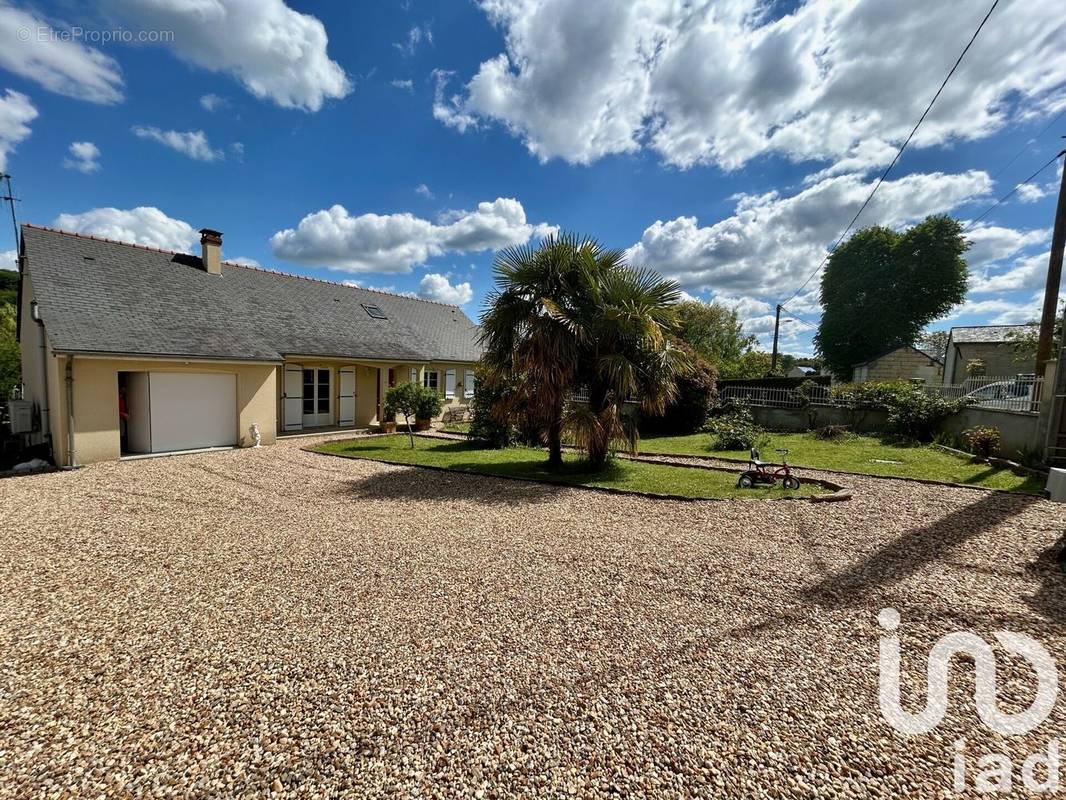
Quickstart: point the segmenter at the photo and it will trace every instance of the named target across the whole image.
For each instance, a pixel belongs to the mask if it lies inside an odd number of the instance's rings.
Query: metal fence
[[[969,378],[963,384],[947,385],[922,385],[923,390],[931,394],[955,400],[966,398],[972,406],[988,409],[1038,414],[1044,395],[1044,378],[1031,375]],[[724,386],[719,393],[720,399],[742,401],[752,406],[783,408],[800,408],[807,404],[807,400],[793,389],[787,388],[752,386]],[[808,386],[805,395],[811,404],[821,406],[840,405],[833,396],[829,388],[824,386]]]
[[[1044,397],[1044,378],[1033,375],[1017,375],[1015,376],[990,376],[972,377],[960,384],[927,386],[926,391],[950,399],[968,399],[972,405],[982,408],[1038,414]]]
[[[788,388],[753,386],[726,386],[721,388],[719,395],[720,400],[731,400],[742,401],[752,406],[783,408],[798,408],[805,405],[805,401],[794,389]],[[805,395],[813,405],[836,405],[827,386],[811,386]]]

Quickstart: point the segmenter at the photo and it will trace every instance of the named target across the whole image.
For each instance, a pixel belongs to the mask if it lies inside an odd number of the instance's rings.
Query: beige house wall
[[[928,383],[941,383],[943,370],[941,365],[911,348],[900,348],[879,358],[856,370],[855,380],[859,382],[873,382],[920,379]]]
[[[1035,360],[1023,361],[1015,361],[1015,350],[1010,342],[999,343],[971,343],[953,344],[949,357],[954,357],[954,373],[949,369],[948,374],[951,383],[960,384],[970,377],[966,370],[967,363],[976,358],[985,362],[984,375],[991,377],[1008,377],[1020,374],[1027,374],[1035,372]]]
[[[249,429],[254,422],[260,426],[262,444],[272,444],[276,438],[275,422],[276,366],[271,364],[247,364],[230,362],[172,361],[161,359],[112,359],[85,357],[75,357],[70,361],[72,382],[70,387],[73,400],[74,463],[78,465],[121,458],[118,403],[118,372],[125,371],[207,373],[228,373],[236,375],[236,392],[237,440],[240,447],[253,445]],[[69,424],[66,411],[66,358],[58,359],[63,388],[58,392],[61,418],[53,436],[57,461],[61,466],[70,463],[68,448]]]

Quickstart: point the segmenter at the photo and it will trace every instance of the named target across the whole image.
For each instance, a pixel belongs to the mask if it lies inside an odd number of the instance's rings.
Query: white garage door
[[[151,452],[162,452],[218,446],[236,445],[237,435],[236,408],[236,376],[232,374],[206,373],[179,373],[151,372],[150,377]]]

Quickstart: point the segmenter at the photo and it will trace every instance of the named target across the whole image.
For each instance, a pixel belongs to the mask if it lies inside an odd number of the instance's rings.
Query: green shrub
[[[949,417],[963,409],[968,404],[967,400],[948,400],[940,396],[926,393],[922,386],[907,382],[889,382],[854,384],[840,384],[832,389],[833,400],[848,409],[850,426],[856,430],[870,410],[886,410],[888,414],[886,432],[901,439],[927,442],[932,440],[938,427]]]
[[[815,438],[828,441],[838,441],[850,436],[850,429],[844,425],[829,424],[818,428],[813,431]]]
[[[494,380],[486,369],[479,365],[475,367],[477,386],[471,405],[471,417],[470,436],[484,441],[497,449],[516,444],[541,445],[540,436],[537,424],[530,416],[520,394],[522,382],[516,379],[509,381]]]
[[[442,410],[443,402],[440,396],[433,390],[412,382],[405,382],[389,389],[386,393],[384,401],[384,413],[387,419],[398,414],[406,418],[423,419],[430,419],[438,415]]]
[[[658,416],[642,415],[640,421],[640,430],[642,434],[685,435],[700,431],[706,422],[711,409],[717,401],[717,371],[714,366],[683,344],[679,346],[688,351],[693,361],[693,371],[676,379],[677,391],[675,399],[668,405],[663,414]]]
[[[748,406],[732,401],[726,413],[709,418],[703,429],[711,434],[711,446],[713,450],[729,451],[748,450],[758,446],[759,442],[765,435],[765,431],[756,424]]]
[[[439,394],[435,390],[425,387],[418,387],[419,392],[416,403],[416,418],[424,420],[433,418],[441,413],[443,406],[443,400]]]
[[[909,390],[896,393],[889,401],[888,408],[887,432],[904,439],[926,442],[931,441],[938,427],[947,419],[958,412],[965,406],[966,402],[955,400],[948,400],[938,395],[928,394],[919,387],[910,386]]]
[[[963,437],[968,449],[975,454],[983,458],[987,458],[998,454],[1001,448],[1002,440],[1000,430],[993,426],[978,426],[963,431]]]

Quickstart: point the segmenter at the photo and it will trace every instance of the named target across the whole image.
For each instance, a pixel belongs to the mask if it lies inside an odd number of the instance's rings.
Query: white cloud
[[[425,198],[430,199],[434,199],[434,194],[425,183],[423,183],[418,185],[415,189],[415,193]]]
[[[271,237],[271,248],[278,257],[304,264],[319,265],[356,272],[409,272],[413,266],[448,252],[468,252],[488,250],[523,243],[547,230],[547,226],[529,224],[520,201],[509,198],[499,198],[491,202],[481,202],[473,211],[450,211],[434,222],[406,213],[383,215],[369,213],[353,217],[341,204],[306,215],[295,229],[280,230]]]
[[[0,269],[7,270],[18,270],[17,257],[17,251],[13,249],[12,250],[0,251]]]
[[[432,110],[434,118],[447,126],[456,128],[460,133],[464,133],[468,128],[477,128],[477,118],[474,114],[464,112],[462,98],[458,95],[445,96],[445,92],[448,83],[455,72],[435,68],[431,74],[435,82],[434,99]]]
[[[952,312],[948,319],[956,319],[963,316],[987,316],[986,323],[1005,325],[1026,323],[1039,318],[1042,308],[1043,292],[1042,289],[1027,299],[1013,300],[1002,298],[983,300],[968,300]]]
[[[407,91],[413,91],[413,81],[409,79],[394,79],[390,81],[390,85],[395,88]]]
[[[693,217],[679,217],[669,221],[657,221],[645,230],[640,241],[626,251],[631,263],[657,269],[691,290],[787,296],[816,268],[832,242],[869,193],[872,184],[857,175],[831,176],[787,198],[773,192],[762,195],[740,195],[733,216],[704,227]],[[861,219],[860,226],[879,224],[898,226],[934,213],[946,211],[975,193],[986,193],[992,185],[986,172],[973,171],[959,174],[913,174],[883,184]]]
[[[406,40],[401,42],[397,42],[392,45],[404,56],[409,57],[413,56],[423,42],[427,44],[433,44],[433,39],[432,32],[428,23],[423,25],[416,25],[409,30]]]
[[[470,283],[466,282],[459,283],[453,286],[450,282],[448,276],[437,273],[429,273],[424,276],[420,282],[419,291],[419,296],[425,299],[447,304],[461,306],[469,302],[473,297],[473,291]]]
[[[120,69],[115,60],[67,35],[72,32],[66,25],[56,24],[55,29],[42,19],[6,4],[0,6],[0,67],[39,84],[47,90],[63,95],[96,103],[109,104],[121,102],[123,82]]]
[[[1005,270],[987,271],[983,273],[971,276],[970,287],[970,294],[990,294],[1035,289],[1044,285],[1049,261],[1049,251],[1038,254],[1019,258]]]
[[[140,138],[150,139],[164,145],[195,160],[206,161],[212,161],[224,158],[224,153],[211,147],[205,134],[202,130],[181,132],[171,130],[165,131],[153,126],[145,126],[135,125],[132,129],[133,133]]]
[[[27,138],[31,132],[29,125],[38,115],[37,110],[26,95],[8,89],[3,97],[0,97],[0,170],[7,170],[7,157],[14,149],[16,145]]]
[[[177,3],[158,0],[112,0],[112,7],[144,29],[174,31],[174,39],[168,45],[181,59],[210,71],[231,74],[256,98],[273,100],[279,107],[318,111],[326,100],[343,98],[352,91],[352,84],[342,67],[327,55],[328,36],[319,18],[290,9],[282,0],[183,0]]]
[[[250,267],[261,268],[261,265],[259,261],[253,258],[240,256],[240,257],[225,259],[230,263],[232,263]]]
[[[101,154],[99,148],[92,142],[84,141],[82,142],[73,142],[69,147],[70,157],[66,158],[63,163],[65,168],[76,170],[87,174],[97,171],[101,168],[98,160]]]
[[[54,227],[68,231],[87,234],[169,250],[191,252],[199,241],[199,234],[192,226],[181,220],[170,218],[156,207],[138,207],[126,210],[108,207],[90,209],[80,214],[60,214],[53,223]]]
[[[216,94],[209,93],[200,97],[199,102],[202,108],[210,112],[213,112],[224,106],[226,102],[224,98]]]
[[[481,0],[481,8],[505,36],[506,50],[483,62],[457,98],[434,103],[434,116],[461,131],[484,119],[500,122],[539,158],[588,163],[606,155],[652,148],[665,162],[682,167],[709,162],[733,170],[762,153],[779,153],[793,160],[844,161],[847,172],[885,163],[909,131],[987,9],[985,0],[932,3],[922,0],[856,3],[851,0],[812,0],[778,14],[778,5],[756,0],[685,3],[657,0],[601,4],[578,0]],[[984,137],[1003,126],[1016,107],[1052,113],[1054,94],[1066,79],[1066,21],[1056,4],[1013,0],[1000,6],[914,141],[915,148]]]
[[[1037,229],[1031,230],[1020,230],[988,224],[979,224],[964,235],[971,245],[965,256],[972,271],[976,271],[994,262],[1008,258],[1034,245],[1044,244],[1050,240],[1050,231]]]
[[[1033,203],[1047,196],[1052,192],[1051,188],[1030,183],[1026,183],[1019,186],[1015,195],[1021,203]]]

